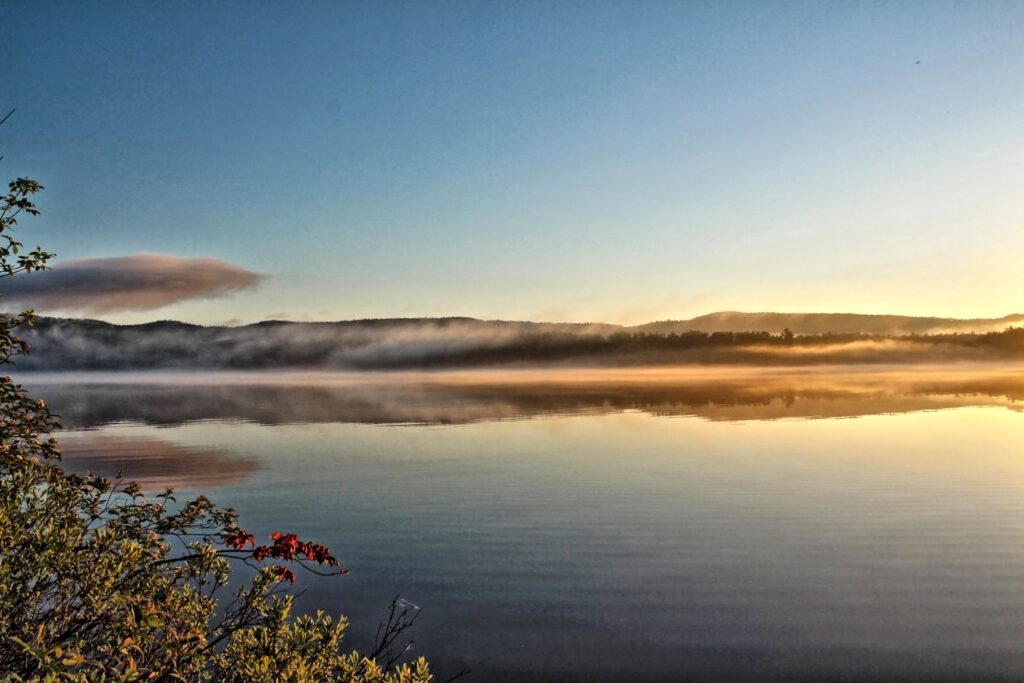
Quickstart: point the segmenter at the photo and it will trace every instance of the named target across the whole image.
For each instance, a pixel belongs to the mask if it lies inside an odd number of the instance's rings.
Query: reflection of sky
[[[162,438],[185,449],[239,452],[258,465],[246,479],[216,490],[214,500],[240,509],[244,526],[258,535],[295,529],[330,546],[353,574],[331,579],[302,578],[305,605],[346,612],[354,621],[351,644],[361,646],[396,593],[423,607],[415,650],[436,660],[449,675],[466,665],[487,681],[497,666],[511,680],[593,676],[615,680],[708,674],[788,677],[843,670],[856,680],[1011,674],[1024,668],[1024,548],[1024,460],[1019,458],[1024,426],[1020,413],[989,407],[967,408],[843,419],[720,422],[697,419],[663,419],[640,412],[438,426],[393,426],[329,423],[278,425],[212,421],[167,428],[118,426],[117,434]]]
[[[186,302],[159,315],[205,322],[285,316],[320,319],[461,314],[486,318],[642,321],[722,310],[814,310],[998,316],[1019,308],[1022,197],[1023,7],[1020,3],[644,3],[518,3],[514,8],[472,3],[266,5],[244,12],[234,5],[62,3],[50,5],[13,0],[2,5],[0,49],[15,115],[1,131],[7,174],[35,176],[47,186],[33,238],[65,259],[147,252],[218,257],[273,277],[262,289],[225,300]]]

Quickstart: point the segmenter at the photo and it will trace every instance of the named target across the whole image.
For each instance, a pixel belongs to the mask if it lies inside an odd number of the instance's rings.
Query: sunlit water
[[[414,651],[429,656],[443,678],[469,668],[472,680],[570,680],[1019,679],[1024,673],[1024,418],[1024,379],[1017,373],[902,375],[860,372],[830,376],[817,372],[792,375],[557,377],[385,377],[21,377],[63,416],[68,430],[63,439],[69,468],[125,472],[154,488],[174,484],[238,509],[245,527],[258,534],[294,530],[330,546],[353,572],[341,578],[301,576],[303,608],[345,613],[352,619],[351,644],[364,648],[395,594],[422,607]]]

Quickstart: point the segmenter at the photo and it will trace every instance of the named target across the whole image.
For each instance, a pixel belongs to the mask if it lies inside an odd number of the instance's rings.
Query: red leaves
[[[262,556],[293,561],[301,556],[308,560],[331,566],[338,566],[338,561],[330,554],[330,550],[324,545],[299,540],[295,534],[287,534],[275,533],[270,536],[274,543],[269,546],[260,546],[254,551],[259,551]]]
[[[255,548],[255,539],[253,535],[240,530],[225,536],[225,544],[235,550],[242,550],[247,544]]]
[[[306,559],[330,566],[339,566],[337,559],[330,554],[330,550],[325,546],[313,543],[307,543],[300,549]]]
[[[296,578],[291,569],[280,565],[276,565],[272,568],[280,580],[287,580],[290,584],[294,584],[296,582]]]
[[[349,574],[349,569],[340,568],[338,560],[331,554],[329,548],[320,544],[300,540],[295,533],[283,534],[276,532],[270,536],[273,544],[256,546],[253,535],[240,530],[225,536],[224,541],[231,550],[242,551],[248,545],[252,548],[250,558],[259,563],[269,558],[292,562],[305,560],[332,567],[339,567],[335,574]],[[287,580],[291,583],[295,583],[295,575],[289,568],[276,564],[273,569],[279,580]]]
[[[276,532],[270,536],[274,542],[270,550],[271,557],[277,557],[289,560],[294,560],[299,548],[300,543],[295,534],[282,535],[280,532]]]

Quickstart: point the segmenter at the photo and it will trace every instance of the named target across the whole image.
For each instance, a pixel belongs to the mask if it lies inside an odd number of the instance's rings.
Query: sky
[[[464,315],[485,318],[636,323],[728,310],[894,313],[972,317],[1024,312],[1024,2],[433,2],[49,2],[6,0],[0,4],[0,109],[17,111],[0,129],[0,171],[42,181],[41,217],[19,224],[22,239],[57,253],[56,268],[20,292],[40,312],[97,317],[121,323],[173,318],[212,325],[280,318],[306,320]]]

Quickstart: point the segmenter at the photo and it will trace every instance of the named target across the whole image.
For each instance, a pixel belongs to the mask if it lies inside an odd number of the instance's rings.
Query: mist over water
[[[689,321],[667,321],[632,327],[595,323],[543,323],[452,318],[394,319],[307,323],[272,321],[237,327],[207,327],[170,321],[124,326],[92,320],[45,318],[25,334],[36,352],[19,360],[21,368],[37,371],[151,371],[155,370],[376,371],[519,367],[614,367],[732,365],[914,364],[998,361],[1013,363],[1024,357],[1024,335],[1019,328],[1006,329],[1009,322],[1019,322],[1020,316],[983,320],[965,320],[836,314],[735,314],[705,316]],[[738,315],[749,324],[721,331],[722,322],[736,324]],[[805,336],[795,337],[787,321]]]
[[[657,369],[375,374],[278,373],[17,375],[63,417],[65,462],[74,471],[119,469],[156,489],[172,484],[240,510],[244,526],[258,535],[295,529],[333,548],[352,575],[327,579],[303,577],[302,607],[343,612],[352,619],[352,645],[365,647],[391,598],[398,594],[423,608],[414,648],[438,666],[441,680],[467,667],[474,680],[821,680],[1013,680],[1024,663],[1024,368],[972,365],[955,367]]]

